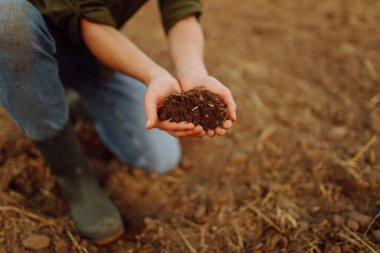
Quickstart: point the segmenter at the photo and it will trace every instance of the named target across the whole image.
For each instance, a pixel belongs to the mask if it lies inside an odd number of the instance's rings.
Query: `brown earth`
[[[205,0],[205,14],[202,19],[207,39],[206,57],[210,72],[231,88],[239,106],[237,122],[226,137],[211,139],[183,139],[184,156],[180,167],[165,175],[147,174],[124,165],[112,158],[91,127],[80,123],[76,126],[89,159],[108,192],[116,202],[127,222],[128,232],[117,244],[100,249],[77,235],[67,214],[67,208],[52,177],[35,149],[14,127],[4,113],[0,113],[0,252],[34,252],[23,247],[32,235],[48,236],[49,240],[32,244],[48,247],[35,252],[220,252],[380,252],[380,223],[378,219],[380,208],[380,2],[372,0],[295,1],[263,0]],[[164,36],[160,27],[157,9],[153,1],[141,11],[126,28],[127,35],[162,65],[172,69]]]
[[[204,89],[193,89],[195,90],[190,90],[183,93],[175,93],[166,98],[162,106],[158,108],[158,118],[161,120],[167,120],[178,123],[183,122],[187,122],[202,126],[204,130],[215,129],[219,127],[223,127],[223,123],[230,118],[229,117],[226,106],[223,103],[217,94]]]

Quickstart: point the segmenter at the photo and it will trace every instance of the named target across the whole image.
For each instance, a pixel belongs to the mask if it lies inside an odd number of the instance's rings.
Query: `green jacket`
[[[85,18],[94,22],[109,25],[119,28],[148,0],[29,0],[41,13],[44,16],[45,20],[64,33],[73,41],[80,44],[83,44],[80,28],[80,19]],[[163,25],[166,32],[178,21],[183,18],[190,15],[195,15],[199,16],[201,12],[201,5],[200,0],[159,0],[159,4],[160,8]]]

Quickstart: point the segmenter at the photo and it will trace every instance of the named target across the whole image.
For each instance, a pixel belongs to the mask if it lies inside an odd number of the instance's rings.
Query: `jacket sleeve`
[[[202,11],[202,6],[200,0],[159,0],[161,15],[162,20],[165,31],[168,32],[175,23],[184,18],[191,15],[195,15],[198,19]]]
[[[51,22],[61,31],[67,34],[71,40],[81,45],[83,42],[81,34],[81,26],[80,22],[82,18],[88,19],[93,22],[112,26],[116,27],[116,23],[108,9],[102,0],[48,0],[50,1],[45,1],[48,13],[45,14]]]

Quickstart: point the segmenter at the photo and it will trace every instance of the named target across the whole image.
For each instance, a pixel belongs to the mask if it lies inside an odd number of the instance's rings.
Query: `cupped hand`
[[[206,132],[201,126],[202,130],[199,129],[200,132],[194,133],[193,136],[198,136],[202,137],[206,135],[210,137],[219,136],[223,136],[229,128],[231,128],[233,124],[236,120],[236,111],[237,107],[232,95],[231,91],[219,81],[215,78],[211,76],[203,74],[202,75],[192,74],[193,75],[185,76],[180,78],[179,84],[183,92],[193,89],[198,88],[204,88],[219,95],[220,98],[224,103],[227,107],[228,112],[230,119],[223,123],[223,127],[219,127],[215,129],[210,129]]]
[[[173,92],[181,92],[181,89],[177,80],[168,74],[164,74],[152,78],[149,84],[144,98],[146,119],[146,128],[148,129],[157,128],[166,131],[170,134],[176,137],[180,137],[197,135],[203,130],[191,123],[184,122],[178,123],[168,121],[170,120],[162,121],[159,120],[157,114],[157,108],[162,105],[166,98],[170,96]]]

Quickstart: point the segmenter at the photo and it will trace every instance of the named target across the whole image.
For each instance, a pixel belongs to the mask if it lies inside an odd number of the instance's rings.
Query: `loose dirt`
[[[201,90],[190,90],[186,92],[173,94],[166,99],[165,99],[164,103],[158,110],[158,116],[160,120],[168,120],[174,122],[187,122],[202,126],[204,130],[215,129],[218,127],[223,127],[223,122],[229,119],[229,118],[226,106],[222,102],[218,95],[202,88]]]
[[[207,37],[206,59],[209,72],[230,88],[238,104],[238,119],[226,136],[220,138],[194,139],[183,139],[183,158],[179,167],[166,175],[148,174],[118,162],[105,147],[91,126],[78,121],[76,129],[92,167],[107,192],[115,201],[125,219],[127,232],[119,242],[106,248],[97,247],[77,234],[68,215],[68,209],[58,189],[54,178],[49,172],[39,154],[8,119],[4,112],[0,112],[0,252],[80,253],[171,252],[177,253],[190,252],[319,253],[380,253],[380,138],[378,125],[380,114],[380,2],[371,0],[291,1],[267,0],[204,0],[205,12],[201,19]],[[159,63],[173,72],[155,1],[151,1],[125,28],[126,34]],[[33,252],[23,247],[22,241],[34,233],[50,237],[49,247]]]

